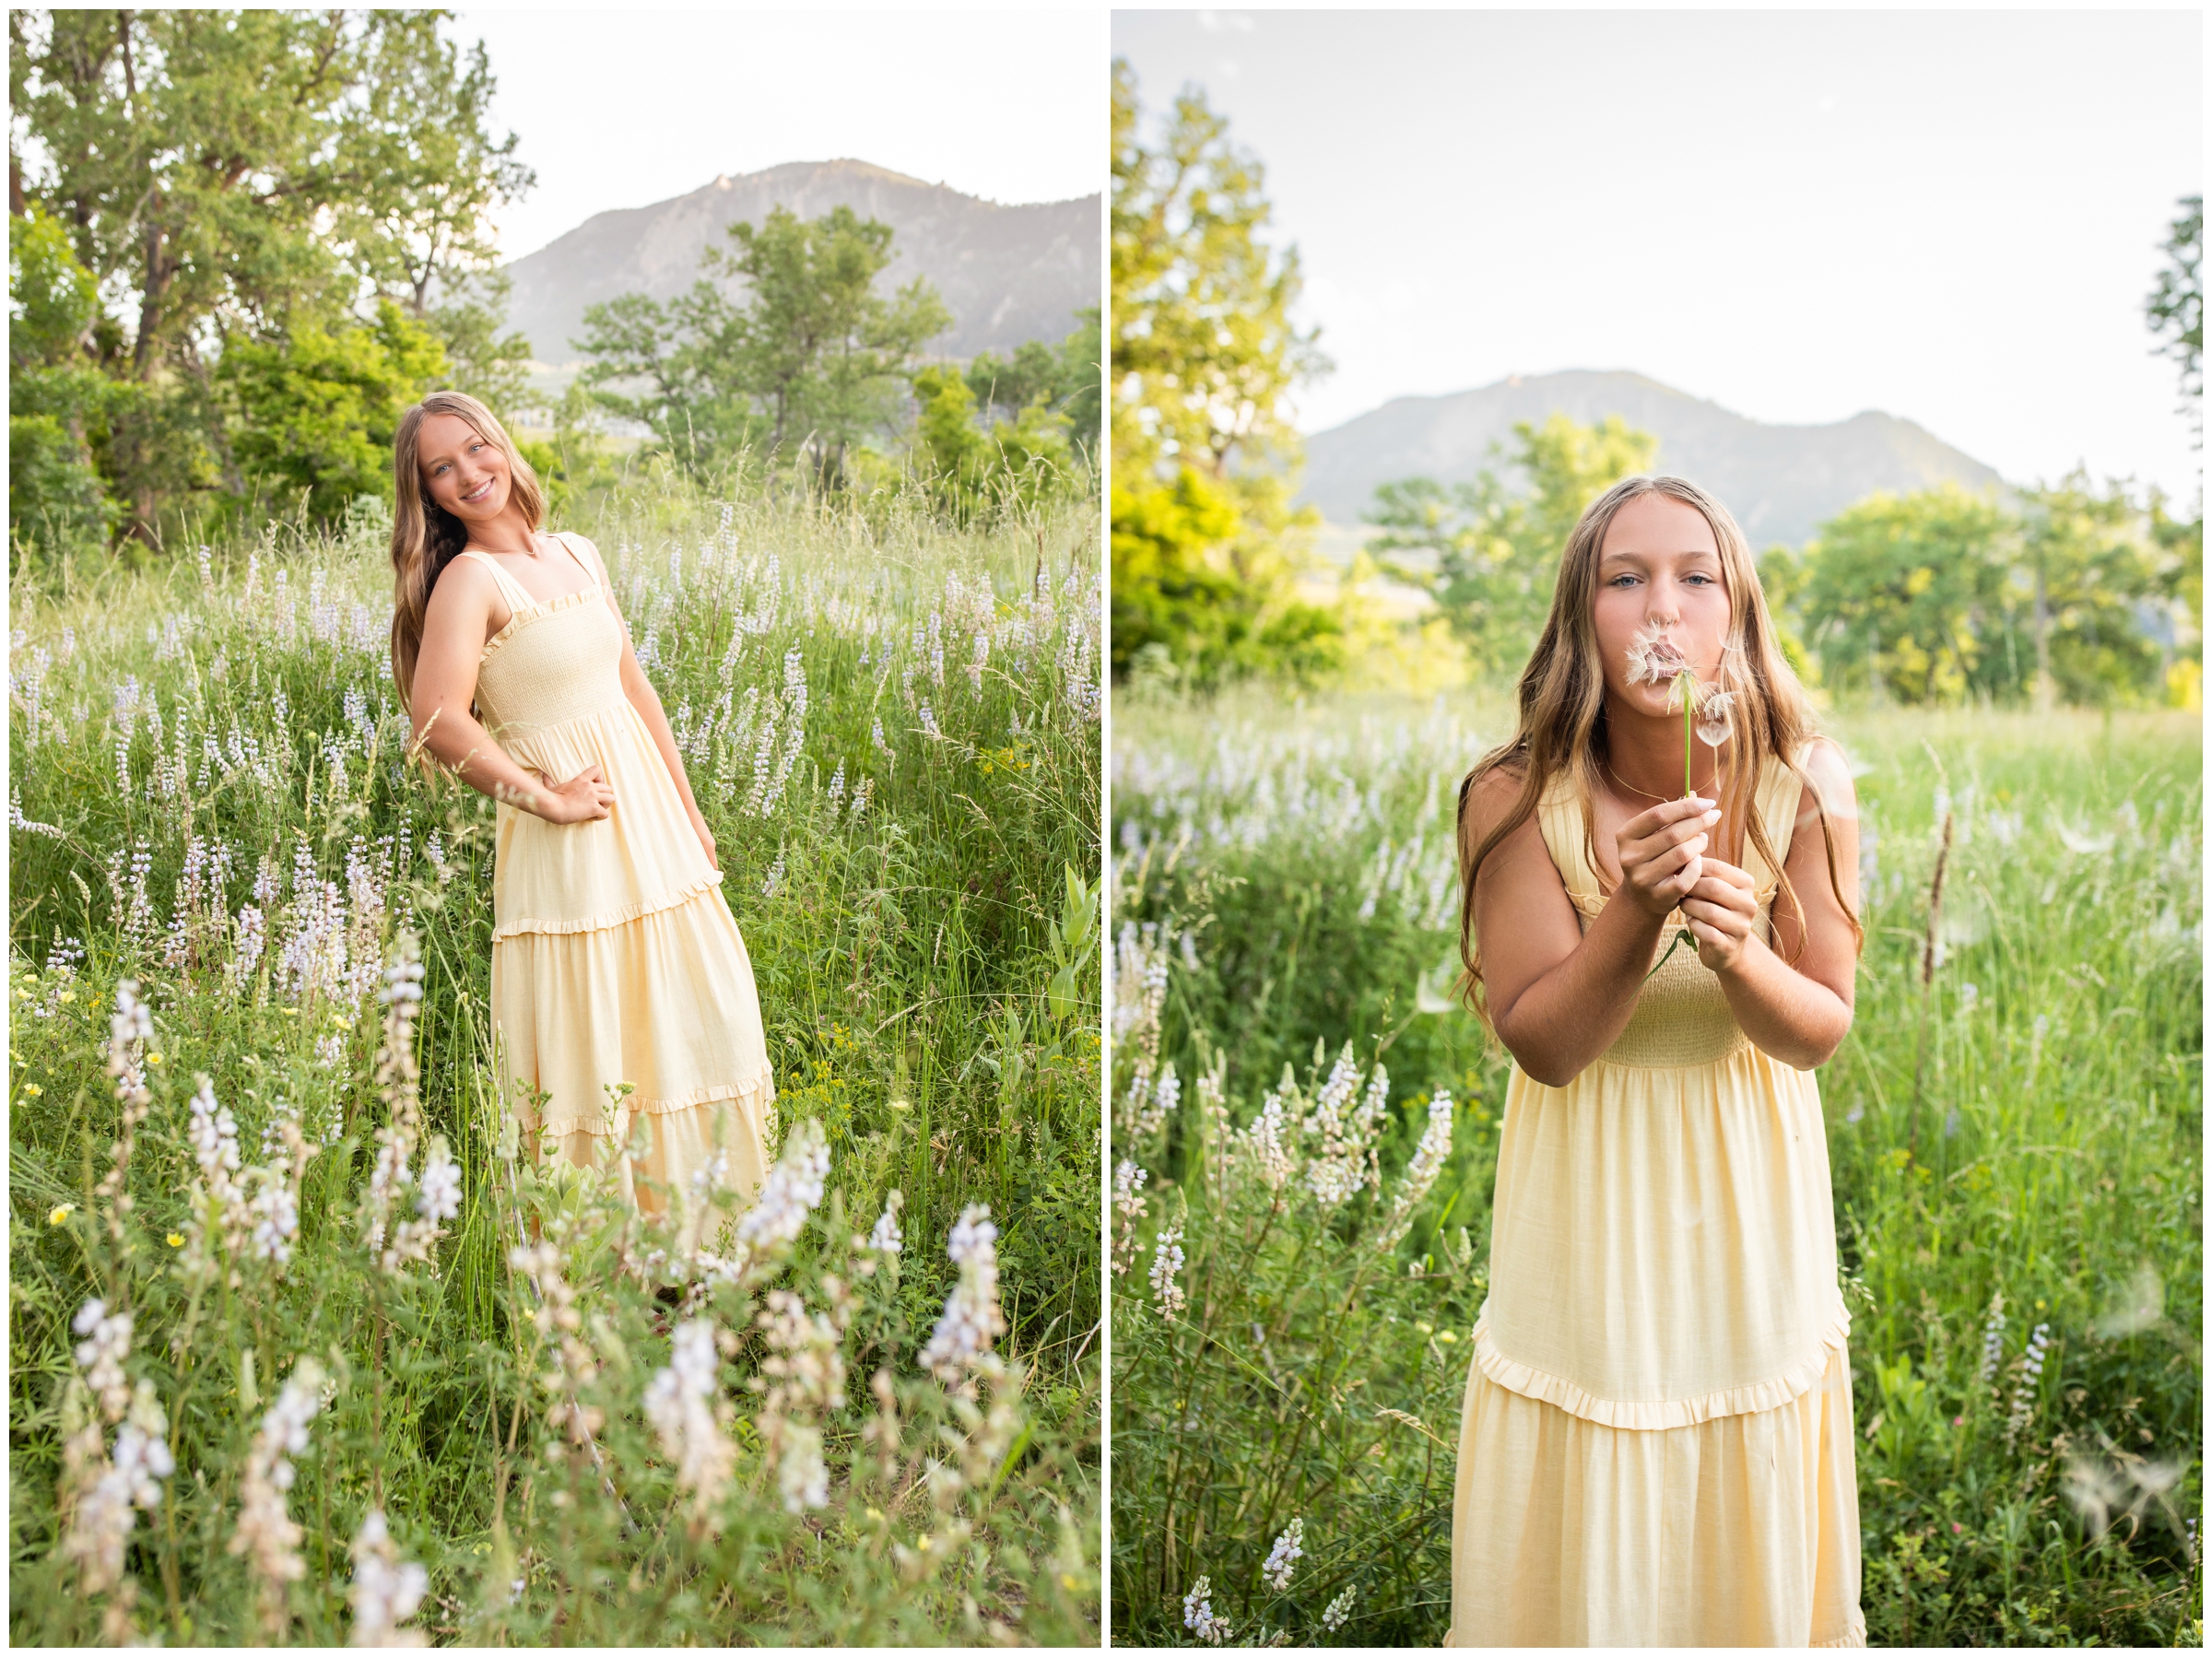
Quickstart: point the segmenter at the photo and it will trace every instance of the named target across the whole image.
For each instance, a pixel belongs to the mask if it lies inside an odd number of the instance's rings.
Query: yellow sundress
[[[1542,1086],[1514,1065],[1507,1087],[1496,1183],[1488,1291],[1475,1328],[1454,1484],[1452,1645],[1865,1645],[1847,1314],[1838,1283],[1830,1164],[1817,1080],[1753,1047],[1735,1022],[1718,981],[1685,946],[1642,987],[1634,1014],[1615,1044],[1562,1088]],[[1585,931],[1606,902],[1584,846],[1584,803],[1571,777],[1559,778],[1538,805],[1538,828]],[[1770,758],[1754,798],[1779,860],[1786,859],[1801,785],[1785,764]],[[1759,935],[1766,938],[1777,878],[1746,840],[1744,863],[1759,890]]]
[[[596,549],[581,537],[558,536],[592,584],[541,604],[485,553],[463,552],[490,568],[513,615],[482,650],[476,699],[488,732],[520,767],[557,785],[596,761],[615,794],[606,818],[558,826],[505,803],[496,806],[491,1015],[500,1052],[502,1091],[527,1137],[542,1131],[571,1164],[591,1166],[608,1141],[626,1142],[634,1117],[650,1118],[650,1144],[635,1160],[616,1157],[612,1172],[627,1198],[647,1215],[681,1213],[680,1246],[700,1241],[709,1181],[748,1199],[766,1171],[774,1086],[754,977],[742,936],[659,749],[619,681],[624,640]],[[514,1082],[520,1077],[550,1094],[541,1122]],[[624,1081],[635,1088],[618,1109],[606,1086]]]

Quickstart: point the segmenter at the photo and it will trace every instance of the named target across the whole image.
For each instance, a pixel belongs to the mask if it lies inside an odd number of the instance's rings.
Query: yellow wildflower
[[[51,1210],[48,1217],[50,1226],[61,1226],[75,1210],[75,1204],[62,1204]]]
[[[176,1232],[170,1232],[165,1240],[169,1247],[175,1248],[182,1248],[184,1240],[182,1235]]]
[[[147,1064],[158,1064],[163,1062],[163,1054],[159,1052],[150,1052],[146,1056]]]
[[[22,1091],[26,1096],[35,1098],[42,1096],[43,1089],[40,1085],[33,1083],[26,1083],[23,1087]]]

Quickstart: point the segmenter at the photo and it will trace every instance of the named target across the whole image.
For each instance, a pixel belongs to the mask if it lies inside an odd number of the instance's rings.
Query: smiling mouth
[[[487,499],[496,480],[488,478],[475,490],[461,496],[460,499],[472,503]]]

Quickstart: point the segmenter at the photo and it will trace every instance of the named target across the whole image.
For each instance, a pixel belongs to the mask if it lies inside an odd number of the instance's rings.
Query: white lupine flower
[[[1977,1381],[1985,1385],[1994,1379],[2002,1357],[2003,1337],[2006,1321],[2003,1307],[2003,1295],[1999,1293],[1994,1297],[1986,1324],[1983,1352]]]
[[[128,1406],[128,1417],[107,1457],[88,1462],[86,1449],[98,1450],[100,1437],[97,1426],[72,1439],[65,1452],[76,1497],[63,1546],[64,1556],[80,1562],[86,1592],[101,1592],[122,1581],[128,1537],[135,1526],[136,1510],[156,1509],[161,1498],[161,1481],[175,1472],[166,1438],[167,1423],[149,1381],[138,1381]]]
[[[886,1205],[870,1233],[865,1245],[870,1252],[894,1255],[902,1252],[903,1235],[897,1216],[903,1205],[903,1193],[895,1189],[888,1194]]]
[[[787,1421],[782,1428],[782,1447],[778,1461],[779,1491],[786,1511],[794,1515],[828,1505],[829,1476],[822,1454],[822,1437],[818,1428]]]
[[[110,1315],[103,1299],[89,1299],[74,1318],[72,1326],[77,1334],[88,1337],[75,1348],[76,1361],[87,1369],[87,1383],[97,1396],[108,1421],[120,1420],[130,1404],[131,1388],[122,1367],[129,1349],[133,1326],[133,1315],[125,1310]]]
[[[1184,1263],[1184,1255],[1180,1244],[1182,1234],[1180,1226],[1165,1226],[1156,1236],[1154,1260],[1148,1277],[1162,1311],[1171,1314],[1180,1311],[1187,1305],[1187,1297],[1177,1277]]]
[[[382,1511],[372,1507],[364,1518],[349,1548],[355,1570],[348,1594],[355,1618],[351,1644],[357,1647],[422,1646],[428,1641],[421,1630],[399,1628],[398,1625],[413,1615],[428,1593],[427,1569],[419,1563],[401,1561]]]
[[[461,1207],[462,1185],[460,1167],[453,1158],[445,1137],[434,1135],[419,1182],[417,1205],[418,1215],[434,1225],[457,1216]]]
[[[313,1358],[301,1357],[255,1434],[241,1481],[240,1516],[228,1551],[246,1556],[262,1586],[265,1628],[282,1628],[284,1586],[305,1576],[305,1563],[296,1550],[304,1532],[287,1513],[284,1494],[294,1484],[295,1471],[290,1457],[303,1453],[309,1445],[308,1424],[322,1406],[323,1370]]]
[[[830,1156],[820,1122],[809,1117],[798,1122],[777,1164],[769,1171],[756,1205],[738,1220],[737,1240],[751,1247],[767,1247],[794,1240],[799,1236],[814,1208],[821,1203],[830,1166]]]
[[[1428,1123],[1409,1165],[1390,1217],[1381,1234],[1382,1247],[1393,1246],[1402,1237],[1417,1208],[1429,1193],[1450,1154],[1452,1145],[1453,1103],[1447,1090],[1439,1087],[1430,1100]]]
[[[1318,1147],[1305,1172],[1309,1188],[1324,1207],[1335,1207],[1350,1198],[1366,1180],[1368,1143],[1379,1122],[1388,1089],[1387,1073],[1378,1064],[1367,1094],[1355,1110],[1351,1103],[1359,1080],[1350,1041],[1346,1042],[1304,1125],[1307,1135],[1318,1140]]]
[[[1210,1577],[1202,1574],[1183,1599],[1184,1627],[1210,1644],[1219,1644],[1230,1633],[1230,1624],[1214,1615],[1210,1604]]]
[[[254,1222],[251,1239],[254,1252],[259,1258],[288,1264],[299,1228],[298,1197],[282,1168],[265,1167],[253,1170],[260,1187],[250,1206]]]
[[[2021,1372],[2017,1384],[2006,1431],[2006,1445],[2011,1446],[2032,1421],[2048,1339],[2048,1323],[2038,1323],[2032,1332],[2022,1359]]]
[[[990,1350],[994,1340],[1006,1330],[997,1294],[996,1227],[990,1221],[987,1205],[972,1205],[964,1209],[949,1236],[948,1255],[960,1268],[960,1275],[918,1361],[944,1381],[957,1381]]]
[[[1290,1143],[1300,1125],[1286,1112],[1284,1094],[1278,1088],[1265,1095],[1259,1113],[1242,1134],[1260,1177],[1271,1192],[1278,1193],[1296,1177],[1298,1162]]]
[[[673,1334],[671,1363],[655,1372],[643,1395],[643,1409],[676,1469],[677,1487],[691,1493],[693,1517],[706,1520],[726,1487],[736,1461],[736,1448],[717,1419],[719,1360],[716,1341],[717,1328],[712,1320],[691,1319],[678,1324]]]
[[[1124,1159],[1115,1168],[1114,1207],[1117,1217],[1112,1265],[1116,1275],[1125,1275],[1133,1263],[1137,1240],[1137,1227],[1147,1209],[1147,1200],[1140,1193],[1148,1177],[1147,1171],[1133,1160]]]
[[[1356,1588],[1348,1587],[1330,1603],[1323,1614],[1324,1627],[1331,1632],[1340,1629],[1347,1620],[1356,1592]]]
[[[1278,1593],[1288,1590],[1296,1560],[1302,1557],[1302,1518],[1294,1517],[1286,1530],[1276,1539],[1269,1556],[1263,1565],[1263,1577]]]

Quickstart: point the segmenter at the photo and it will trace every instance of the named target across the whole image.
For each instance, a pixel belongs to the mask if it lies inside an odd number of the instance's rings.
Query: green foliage
[[[120,400],[90,358],[89,336],[99,314],[97,281],[75,258],[64,228],[48,215],[36,213],[13,227],[10,238],[10,431],[9,438],[10,543],[19,557],[39,545],[57,554],[103,546],[121,512],[106,493],[95,459],[108,437],[110,411]]]
[[[2084,704],[2157,702],[2167,695],[2167,676],[2180,651],[2202,649],[2182,614],[2193,590],[2186,526],[2173,526],[2158,500],[2143,507],[2117,482],[2098,489],[2078,471],[2053,486],[2021,490],[2017,511],[1950,486],[1902,496],[1877,494],[1830,521],[1800,558],[1780,551],[1766,558],[1770,603],[1792,612],[1819,659],[1821,682],[1834,687],[1878,693],[1909,704],[1955,702],[1971,697],[2017,702],[2044,694]]]
[[[1479,669],[1496,676],[1516,675],[1533,649],[1549,609],[1560,558],[1576,522],[1589,504],[1621,477],[1653,469],[1657,439],[1612,417],[1591,428],[1556,412],[1541,426],[1517,421],[1511,462],[1524,487],[1512,488],[1494,467],[1485,467],[1473,481],[1449,487],[1419,477],[1382,485],[1367,521],[1382,529],[1369,546],[1400,579],[1429,590]],[[1391,554],[1419,554],[1425,561],[1411,566]]]
[[[1240,676],[1277,671],[1308,680],[1323,677],[1342,664],[1345,629],[1338,613],[1297,599],[1286,580],[1256,581],[1244,578],[1235,568],[1231,548],[1244,523],[1232,491],[1196,468],[1183,466],[1167,485],[1114,486],[1112,495],[1112,647],[1114,671],[1124,676],[1146,652],[1164,652],[1185,684],[1201,690],[1212,690]]]
[[[2167,261],[2145,303],[2146,320],[2153,333],[2162,337],[2161,348],[2179,364],[2184,410],[2196,421],[2201,442],[2202,341],[2202,194],[2180,198],[2182,212],[2171,223],[2163,251]]]
[[[360,494],[391,499],[393,442],[401,415],[445,375],[447,363],[438,338],[388,300],[380,302],[375,326],[340,325],[332,332],[312,322],[296,321],[288,332],[267,342],[235,339],[223,356],[217,379],[236,400],[238,417],[233,452],[246,475],[276,493],[304,496],[306,511],[316,520],[332,521]]]
[[[2034,665],[2032,640],[2018,638],[2019,594],[2008,592],[2008,570],[2018,556],[2017,528],[1997,503],[1947,486],[1900,497],[1879,492],[1829,521],[1805,556],[1806,571],[1798,606],[1827,686],[1880,690],[1907,703],[1957,701],[1974,689],[1990,695],[2002,687],[2018,694]]]
[[[423,318],[443,347],[447,367],[438,389],[458,390],[479,399],[506,423],[512,424],[528,408],[532,395],[528,375],[533,347],[522,334],[499,334],[512,280],[504,271],[495,270],[453,285],[448,301],[429,309]]]
[[[1510,711],[1500,700],[1342,703],[1287,717],[1277,690],[1253,687],[1198,707],[1117,702],[1113,887],[1120,899],[1114,1156],[1148,1172],[1114,1216],[1113,1635],[1117,1644],[1189,1644],[1182,1600],[1203,1574],[1236,1642],[1434,1644],[1447,1626],[1452,1477],[1472,1322],[1484,1296],[1506,1061],[1445,993],[1455,956],[1454,781]],[[2173,715],[1910,711],[1859,712],[1839,733],[1859,760],[1865,946],[1852,1035],[1820,1076],[1852,1338],[1865,1605],[1874,1643],[2173,1645],[2197,1637],[2203,1591],[2186,1524],[2202,1506],[2202,770],[2198,722]],[[1378,1146],[1382,1191],[1324,1211],[1308,1182],[1269,1191],[1248,1147],[1267,1094],[1310,1108],[1346,1040],[1361,1070],[1378,1052],[1391,1080]],[[1384,1246],[1425,1106],[1441,1087],[1454,1102],[1450,1152],[1402,1241]],[[1259,1566],[1291,1519],[1302,1519],[1305,1555],[1285,1592],[1264,1585]],[[1928,888],[1944,811],[1956,824],[1940,911],[1930,917]],[[1182,1250],[1180,1309],[1154,1283],[1163,1248]],[[1942,950],[1929,993],[1920,972],[1930,925]],[[1323,1609],[1349,1587],[1349,1620],[1332,1630]],[[2049,1346],[2038,1375],[2023,1351],[2038,1323]],[[1310,1170],[1314,1140],[1287,1139]]]
[[[777,206],[759,228],[743,221],[727,228],[735,250],[710,247],[701,262],[709,276],[666,305],[634,293],[586,309],[587,335],[577,347],[594,360],[582,378],[606,409],[650,426],[659,446],[699,476],[726,466],[749,446],[764,450],[771,464],[795,466],[818,487],[838,488],[847,480],[847,453],[866,438],[888,431],[901,411],[910,363],[924,344],[953,321],[928,283],[918,277],[887,300],[875,290],[875,279],[891,262],[891,228],[841,206],[810,221]],[[740,309],[710,279],[713,275],[746,280],[748,301]],[[643,382],[635,395],[606,388],[626,382]]]
[[[72,367],[99,373],[117,387],[96,398],[80,374],[68,417],[42,410],[26,417],[60,419],[65,437],[36,426],[23,435],[40,456],[30,509],[11,518],[18,538],[78,545],[100,520],[119,520],[134,540],[156,547],[221,492],[237,511],[253,488],[231,449],[230,407],[212,384],[217,364],[232,342],[271,347],[295,318],[312,318],[336,335],[375,297],[402,292],[418,322],[432,283],[456,287],[490,264],[488,210],[527,187],[531,176],[487,130],[493,83],[480,45],[464,61],[437,33],[442,12],[141,10],[90,12],[56,9],[9,13],[12,107],[35,147],[22,190],[34,214],[66,227],[71,253],[104,300],[86,325],[56,335],[49,313],[29,323],[71,344]],[[105,499],[88,514],[73,463],[94,468]],[[10,290],[21,306],[30,271],[13,263]],[[482,379],[489,355],[477,350],[455,360]],[[458,347],[469,329],[449,317],[446,330]]]
[[[1096,451],[1102,410],[1100,310],[1092,305],[1078,312],[1082,324],[1053,347],[1041,341],[1024,341],[1007,359],[985,350],[971,360],[964,376],[977,407],[992,418],[1009,417],[1018,424],[1025,412],[1038,406],[1064,416],[1072,443],[1088,454]]]
[[[1079,510],[995,518],[957,534],[911,495],[880,527],[856,511],[708,498],[650,476],[592,522],[712,828],[760,993],[785,1146],[819,1126],[830,1187],[794,1244],[691,1308],[736,1339],[716,1376],[735,1463],[713,1528],[697,1528],[643,1399],[670,1354],[648,1235],[595,1181],[507,1161],[486,1038],[493,808],[481,795],[409,771],[384,653],[389,573],[373,514],[350,514],[339,535],[268,534],[134,576],[111,570],[64,605],[18,591],[15,686],[10,1169],[13,1633],[25,1643],[119,1639],[120,1592],[90,1596],[59,1546],[75,1314],[95,1294],[136,1318],[128,1370],[154,1383],[178,1464],[124,1557],[139,1627],[173,1643],[345,1642],[348,1539],[372,1504],[431,1584],[418,1625],[458,1643],[1096,1642],[1099,1583],[1099,883],[1100,575]],[[427,1264],[386,1276],[362,1248],[360,1205],[394,1103],[377,1072],[376,973],[403,926],[422,938],[421,1123],[459,1162],[462,1207]],[[300,1235],[285,1270],[234,1250],[241,1283],[195,1292],[168,1234],[197,1235],[187,1101],[199,1071],[235,1116],[245,1162],[291,1117],[318,1146],[300,1190]],[[248,1560],[231,1554],[251,1439],[297,1357],[319,1358],[333,1385],[285,1500],[308,1534],[277,1634],[264,1631]],[[827,1494],[802,1514],[785,1509],[770,1399],[768,1294],[844,1325],[823,1407],[782,1419],[820,1432]],[[1009,1384],[938,1380],[916,1357],[956,1279],[946,1238],[971,1204],[990,1205]],[[122,1252],[92,1193],[120,1124],[100,1048],[113,984],[131,975],[152,1003],[151,1118],[137,1129]],[[597,1366],[580,1392],[618,1503],[540,1381],[573,1335]],[[507,1251],[538,1229],[559,1247],[578,1329],[546,1317]],[[853,1249],[897,1190],[906,1252],[891,1265]]]
[[[1114,66],[1111,264],[1112,377],[1114,666],[1124,673],[1140,652],[1166,652],[1185,681],[1208,687],[1253,670],[1324,673],[1342,661],[1343,617],[1296,597],[1292,537],[1314,520],[1288,507],[1302,451],[1286,401],[1294,385],[1327,370],[1312,330],[1300,332],[1288,318],[1303,283],[1295,249],[1273,249],[1262,238],[1271,215],[1260,163],[1230,142],[1226,123],[1195,91],[1180,96],[1156,146],[1141,137],[1135,76],[1124,61]],[[1224,611],[1218,622],[1201,614],[1209,604]]]
[[[919,409],[915,439],[916,458],[934,495],[957,521],[965,522],[1006,505],[1028,506],[1076,492],[1079,472],[1070,441],[1068,417],[1053,408],[1043,394],[1018,407],[1015,419],[996,422],[987,432],[978,423],[972,369],[966,374],[950,366],[932,366],[916,371],[912,381]]]

